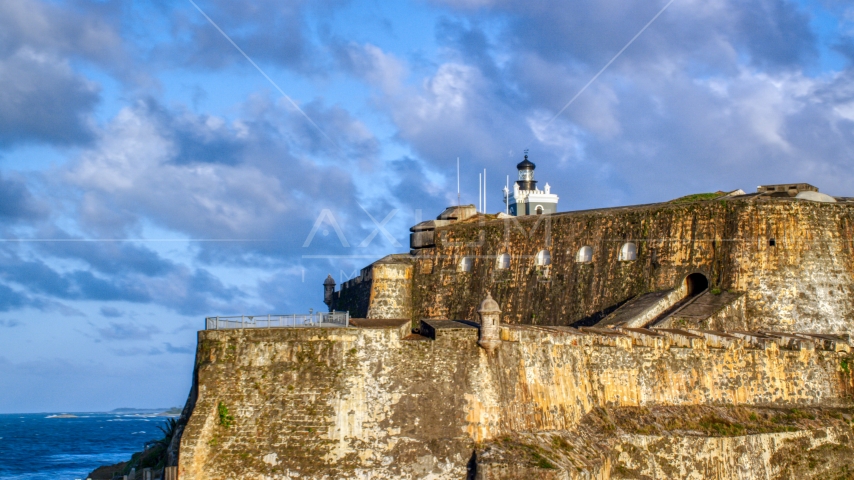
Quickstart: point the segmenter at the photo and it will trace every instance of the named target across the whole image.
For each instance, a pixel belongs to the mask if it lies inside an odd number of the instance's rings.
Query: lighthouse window
[[[535,211],[537,215],[539,215],[543,214],[544,210],[542,206],[541,205],[537,205]]]

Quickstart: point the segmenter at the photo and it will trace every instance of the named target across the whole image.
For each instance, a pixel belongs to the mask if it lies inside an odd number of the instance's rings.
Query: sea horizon
[[[79,412],[67,411],[24,413],[0,413],[0,458],[4,459],[0,464],[0,480],[66,480],[85,479],[87,474],[102,465],[110,465],[129,460],[132,454],[142,450],[146,442],[162,438],[163,434],[157,427],[164,424],[167,419],[178,415],[164,415],[156,409],[116,409],[106,412]]]

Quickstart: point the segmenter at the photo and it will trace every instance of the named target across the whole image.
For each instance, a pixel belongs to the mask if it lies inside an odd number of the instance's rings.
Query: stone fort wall
[[[331,309],[339,311],[349,311],[351,318],[371,318],[388,319],[409,318],[413,315],[412,310],[412,297],[413,271],[410,259],[406,256],[391,255],[363,269],[358,277],[349,280],[341,285],[340,289],[332,294],[332,302]]]
[[[633,331],[582,331],[560,327],[504,326],[501,330],[502,344],[492,355],[477,346],[477,329],[463,323],[431,329],[434,338],[409,336],[409,322],[367,323],[361,328],[256,329],[199,332],[194,408],[181,440],[179,464],[181,479],[278,478],[466,478],[473,452],[481,446],[521,431],[530,434],[552,432],[572,441],[574,428],[594,409],[649,406],[746,405],[828,408],[850,406],[854,381],[849,344],[814,340],[757,340]],[[590,447],[591,455],[603,455],[596,478],[608,478],[609,454]]]
[[[568,326],[578,321],[592,323],[608,311],[639,294],[678,287],[690,273],[699,272],[707,276],[713,288],[745,293],[742,329],[766,329],[782,331],[850,332],[854,324],[854,205],[776,199],[755,199],[675,203],[500,219],[487,216],[436,229],[437,247],[420,251],[413,263],[412,319],[429,318],[473,319],[479,302],[489,290],[502,309],[505,323]],[[637,260],[620,261],[620,249],[627,241],[637,245]],[[548,250],[552,262],[547,272],[535,266],[535,257],[540,250]],[[575,256],[582,246],[592,246],[592,262],[577,264]],[[510,254],[510,269],[497,269],[497,255]],[[464,257],[472,257],[471,271],[459,271]]]

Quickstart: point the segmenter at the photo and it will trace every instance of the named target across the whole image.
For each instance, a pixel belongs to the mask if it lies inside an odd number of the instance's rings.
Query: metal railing
[[[306,314],[269,315],[245,316],[229,316],[207,317],[205,328],[207,330],[254,328],[314,327],[349,327],[349,312],[337,312],[318,312]]]

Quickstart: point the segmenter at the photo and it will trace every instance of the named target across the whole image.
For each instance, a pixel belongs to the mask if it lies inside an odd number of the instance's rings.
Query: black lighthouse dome
[[[522,162],[517,164],[518,178],[517,184],[521,190],[535,190],[537,182],[534,179],[534,172],[536,165],[529,160],[527,153],[526,153]]]
[[[537,166],[528,159],[528,155],[526,154],[523,161],[518,164],[517,165],[517,169],[520,170],[526,169],[529,170],[534,170]]]

